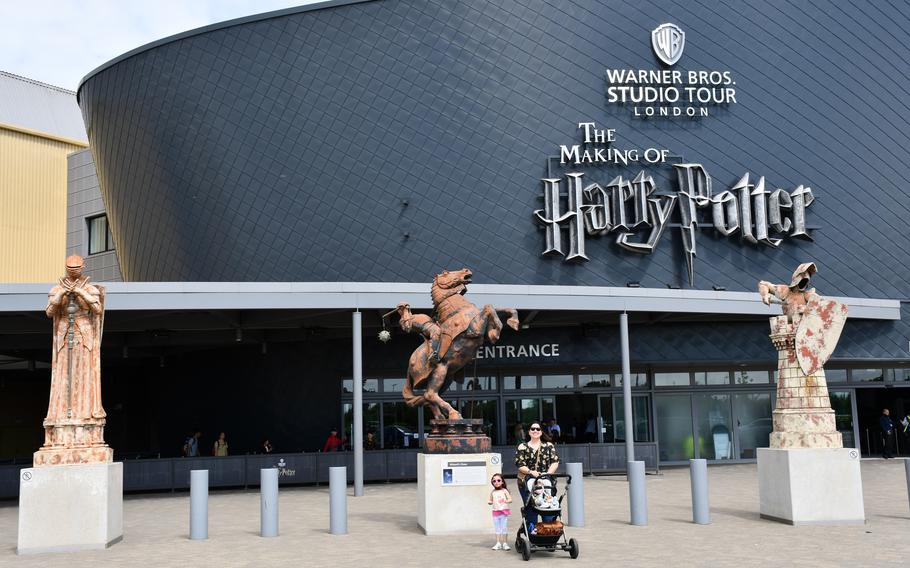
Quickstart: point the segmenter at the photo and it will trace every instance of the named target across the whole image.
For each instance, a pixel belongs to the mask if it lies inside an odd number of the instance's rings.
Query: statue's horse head
[[[467,291],[467,285],[471,283],[473,274],[470,269],[464,268],[463,269],[452,271],[444,271],[434,277],[432,289],[432,295],[435,306],[447,298],[457,294],[464,295]]]

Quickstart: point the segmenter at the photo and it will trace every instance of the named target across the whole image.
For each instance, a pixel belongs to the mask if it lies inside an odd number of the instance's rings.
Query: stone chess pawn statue
[[[770,305],[773,295],[782,305],[783,315],[770,318],[772,342],[779,353],[776,407],[773,413],[773,430],[770,437],[770,448],[843,448],[841,434],[836,430],[834,412],[831,406],[823,366],[833,352],[847,317],[847,306],[839,302],[819,296],[808,284],[817,271],[815,263],[803,263],[796,269],[789,284],[775,284],[765,281],[758,282],[758,290],[764,303]]]
[[[91,463],[111,463],[113,451],[104,442],[103,433],[106,417],[101,398],[101,371],[100,356],[104,314],[105,287],[88,282],[89,278],[83,275],[84,261],[79,255],[72,255],[66,259],[66,275],[49,291],[46,313],[53,321],[51,388],[47,415],[44,421],[45,443],[34,455],[34,466]]]

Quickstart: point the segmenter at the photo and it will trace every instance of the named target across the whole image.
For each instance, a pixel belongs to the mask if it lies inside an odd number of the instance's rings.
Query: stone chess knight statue
[[[456,374],[475,358],[478,349],[486,341],[497,343],[504,325],[496,312],[510,314],[506,324],[514,330],[518,330],[519,322],[515,308],[496,308],[489,304],[480,309],[464,297],[473,275],[471,270],[465,268],[460,270],[445,271],[435,276],[431,290],[434,309],[433,316],[412,313],[408,303],[400,303],[396,310],[400,316],[400,328],[406,332],[420,333],[425,341],[414,351],[409,360],[407,378],[402,394],[409,406],[425,405],[435,416],[431,421],[432,431],[427,439],[426,450],[431,453],[465,453],[489,451],[491,441],[482,432],[483,419],[466,419],[440,396],[455,378]],[[416,394],[413,389],[424,389],[423,394]]]
[[[48,412],[44,421],[45,443],[34,455],[34,466],[112,462],[113,451],[104,441],[103,432],[107,416],[102,406],[100,381],[101,377],[100,356],[104,314],[105,287],[88,282],[89,278],[82,275],[84,261],[79,255],[71,255],[66,260],[66,275],[49,291],[46,313],[53,321],[52,362],[51,387]]]
[[[833,352],[847,318],[848,307],[837,301],[821,297],[809,286],[811,278],[818,270],[812,262],[801,264],[794,273],[789,284],[775,284],[765,281],[759,282],[758,288],[762,301],[769,305],[775,297],[782,306],[783,315],[770,318],[771,332],[770,337],[779,354],[777,394],[776,407],[773,413],[773,430],[770,436],[770,448],[843,448],[842,437],[836,428],[834,412],[831,406],[823,366]]]

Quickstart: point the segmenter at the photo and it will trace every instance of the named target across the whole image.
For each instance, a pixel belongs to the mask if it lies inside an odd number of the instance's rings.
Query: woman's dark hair
[[[541,436],[541,440],[545,443],[549,443],[552,441],[551,438],[546,430],[539,421],[533,421],[528,425],[529,432],[532,427],[536,424],[540,428]],[[530,432],[528,435],[530,436]]]

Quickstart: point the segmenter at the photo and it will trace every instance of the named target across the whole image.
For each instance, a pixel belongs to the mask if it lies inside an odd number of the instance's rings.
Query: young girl
[[[509,505],[512,501],[512,498],[501,475],[497,474],[491,478],[491,482],[493,489],[487,503],[492,505],[492,512],[497,541],[492,550],[509,550],[509,546],[507,542],[508,534],[508,530],[507,526],[510,513]]]

